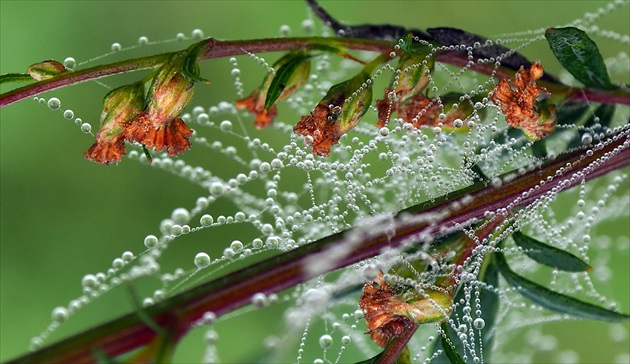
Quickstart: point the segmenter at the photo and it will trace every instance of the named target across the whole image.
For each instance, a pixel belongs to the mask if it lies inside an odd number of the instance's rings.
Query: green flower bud
[[[87,159],[104,165],[121,160],[121,156],[126,154],[124,147],[124,139],[125,141],[124,129],[127,124],[140,113],[143,107],[144,93],[144,86],[142,82],[137,82],[130,85],[126,85],[115,89],[109,92],[104,98],[103,109],[100,120],[100,128],[95,137],[96,141],[84,154]]]
[[[184,108],[190,103],[194,94],[194,85],[196,80],[188,76],[191,51],[182,51],[174,54],[159,69],[151,84],[147,97],[145,109],[125,128],[126,140],[138,142],[149,148],[153,148],[157,153],[165,149],[171,157],[187,150],[190,146],[189,139],[193,131],[187,126],[179,116]],[[195,62],[192,76],[196,77],[199,72],[197,64]]]

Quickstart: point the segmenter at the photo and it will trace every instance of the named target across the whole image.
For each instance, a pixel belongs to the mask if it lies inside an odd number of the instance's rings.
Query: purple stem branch
[[[393,235],[388,235],[388,231],[362,228],[353,228],[324,238],[273,257],[176,295],[145,309],[145,313],[150,316],[157,325],[164,327],[173,327],[173,320],[178,320],[182,335],[208,311],[220,316],[250,303],[253,295],[257,293],[271,294],[292,287],[327,272],[342,268],[380,254],[384,249],[397,247],[410,242],[421,244],[431,235],[438,235],[446,229],[459,229],[486,217],[488,212],[503,214],[513,208],[526,206],[551,193],[558,193],[582,182],[630,165],[630,129],[625,126],[606,139],[588,147],[572,151],[521,175],[513,173],[503,177],[504,182],[501,187],[485,186],[481,183],[450,194],[432,203],[424,203],[405,210],[403,214],[393,220],[397,225]],[[149,343],[157,334],[139,318],[135,312],[113,320],[37,351],[16,359],[11,362],[93,362],[92,351],[96,348],[111,358]],[[332,251],[352,242],[352,250],[340,256],[335,256]]]

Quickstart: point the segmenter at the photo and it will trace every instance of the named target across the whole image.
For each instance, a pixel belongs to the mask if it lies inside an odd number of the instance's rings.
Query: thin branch
[[[630,130],[627,126],[618,130],[612,136],[588,147],[590,152],[582,148],[547,162],[539,168],[518,176],[515,171],[503,177],[505,183],[497,188],[479,183],[430,202],[414,206],[405,210],[394,219],[395,226],[394,234],[388,236],[388,231],[374,231],[373,226],[366,228],[361,226],[341,232],[281,254],[173,296],[145,310],[155,323],[163,327],[169,326],[175,312],[182,325],[188,328],[208,311],[220,316],[250,303],[253,295],[257,293],[271,294],[292,287],[320,275],[361,261],[379,254],[386,248],[393,248],[409,242],[423,243],[430,235],[437,236],[447,229],[460,229],[485,217],[488,212],[500,213],[519,206],[526,206],[551,193],[557,193],[582,182],[630,165]],[[111,358],[149,343],[156,334],[135,313],[131,313],[14,360],[10,363],[35,362],[89,362],[94,360],[92,356],[93,349],[97,348]],[[339,256],[331,252],[350,245],[351,250]]]
[[[199,60],[206,60],[255,53],[297,50],[311,46],[324,45],[359,51],[370,51],[388,54],[394,50],[391,42],[363,39],[308,37],[300,38],[282,38],[230,41],[221,41],[211,38],[205,40],[205,51],[201,53]],[[64,87],[117,74],[146,69],[154,68],[166,60],[173,53],[164,53],[94,67],[83,70],[63,73],[55,77],[23,86],[0,95],[0,108],[24,99]],[[585,89],[574,89],[564,85],[547,82],[543,82],[546,87],[554,93],[561,93],[570,92],[571,97],[577,99],[586,99],[597,102],[630,105],[630,95],[627,90],[617,90],[613,92]],[[492,65],[483,63],[471,62],[465,52],[445,51],[439,51],[436,55],[436,61],[462,67],[468,67],[475,71],[502,79],[513,76],[514,71],[508,69],[496,68]]]

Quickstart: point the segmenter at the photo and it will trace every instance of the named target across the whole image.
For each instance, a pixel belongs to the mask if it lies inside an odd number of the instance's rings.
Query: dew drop
[[[333,340],[331,336],[326,334],[320,337],[319,342],[320,346],[324,349],[328,349],[332,346],[333,342]]]
[[[119,43],[113,43],[111,46],[111,51],[113,52],[117,52],[121,50],[122,48],[121,44]]]
[[[56,322],[63,322],[67,319],[69,315],[68,310],[64,307],[59,306],[59,307],[54,308],[51,315],[52,320]]]
[[[89,134],[91,131],[91,125],[88,123],[83,123],[80,128],[83,133]]]
[[[228,120],[225,120],[220,123],[220,127],[221,131],[226,132],[230,132],[232,129],[232,122]]]
[[[389,129],[387,127],[383,127],[379,129],[379,134],[384,137],[388,135],[389,133]]]
[[[211,262],[210,256],[206,253],[202,252],[198,253],[197,253],[194,259],[194,264],[200,269],[207,267]]]
[[[267,299],[266,295],[263,293],[257,293],[252,296],[252,304],[256,307],[262,307],[266,306],[268,302]]]
[[[282,37],[286,37],[289,36],[290,32],[291,32],[291,28],[287,25],[282,25],[279,30],[280,34]]]
[[[347,345],[351,343],[351,339],[350,336],[346,336],[348,335],[341,337],[341,341],[343,345]]]
[[[476,318],[473,322],[473,326],[477,329],[481,330],[482,329],[485,327],[485,322],[483,318]]]
[[[193,39],[202,39],[204,36],[204,34],[202,30],[198,29],[194,29],[191,34]]]
[[[95,286],[96,286],[97,282],[96,276],[92,274],[86,274],[82,279],[82,286],[85,288],[91,288]]]
[[[180,224],[185,224],[189,222],[191,217],[190,213],[187,209],[183,208],[177,208],[171,213],[171,218],[175,223]]]
[[[453,122],[453,126],[456,128],[461,128],[463,125],[463,121],[460,119],[455,119]]]
[[[147,45],[149,41],[147,37],[146,36],[142,36],[138,38],[138,44],[141,45]]]
[[[223,194],[225,191],[225,189],[222,183],[220,182],[213,182],[210,186],[210,192],[212,195],[217,197],[223,195]]]
[[[237,254],[241,253],[243,250],[243,243],[237,239],[230,244],[230,249],[231,249]]]
[[[47,105],[51,110],[57,110],[60,108],[61,104],[60,100],[57,98],[53,97],[48,100]]]
[[[69,109],[64,111],[63,115],[65,119],[70,120],[74,118],[74,112],[71,110]]]
[[[581,138],[581,140],[582,144],[587,145],[592,143],[593,139],[591,134],[589,133],[584,133]]]
[[[67,57],[63,62],[64,66],[68,69],[74,69],[76,65],[76,62],[74,58],[72,57]]]
[[[144,244],[146,248],[151,249],[157,246],[158,242],[158,238],[154,235],[147,235],[144,240]]]
[[[202,226],[207,227],[213,224],[213,218],[212,216],[208,214],[204,214],[200,219],[200,222]]]

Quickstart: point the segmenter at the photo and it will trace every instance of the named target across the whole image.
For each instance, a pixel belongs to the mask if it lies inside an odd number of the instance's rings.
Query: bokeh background
[[[177,207],[191,206],[202,190],[177,177],[125,160],[117,166],[103,167],[86,161],[81,153],[92,144],[92,138],[82,133],[75,124],[32,100],[25,100],[0,110],[1,193],[0,258],[0,360],[4,361],[25,352],[31,339],[49,324],[51,309],[81,295],[80,279],[86,274],[104,270],[125,250],[141,252],[146,234],[157,234],[159,222]],[[140,36],[147,36],[149,41],[172,39],[180,32],[189,36],[196,27],[217,39],[240,39],[278,36],[280,27],[287,24],[292,30],[291,35],[303,35],[300,25],[308,13],[303,1],[11,1],[1,0],[0,5],[0,73],[24,72],[29,65],[47,59],[62,60],[71,55],[80,63],[109,52],[112,43],[119,42],[124,47],[135,45]],[[321,1],[328,11],[350,24],[367,23],[391,23],[420,29],[436,26],[453,26],[493,38],[503,34],[565,24],[606,3],[598,1]],[[603,323],[566,321],[542,326],[542,333],[556,336],[562,349],[576,351],[583,362],[604,362],[612,360],[611,352],[628,352],[628,338],[618,341],[611,340],[609,326]],[[278,330],[282,324],[277,315],[241,315],[218,326],[220,337],[219,356],[227,362],[241,362],[255,358],[270,327]],[[125,292],[115,292],[96,301],[70,320],[51,339],[56,340],[132,309]],[[96,129],[105,88],[93,82],[41,95],[61,98],[61,110],[70,109]],[[237,99],[227,60],[204,62],[201,75],[212,80],[212,85],[199,87],[193,104],[207,106]],[[605,296],[616,299],[625,312],[630,311],[628,250],[610,259],[611,281],[597,287]],[[183,362],[199,360],[204,352],[200,334],[196,333],[182,344],[176,358]],[[527,48],[524,53],[533,59],[540,59],[550,73],[561,69],[542,40]],[[626,6],[602,19],[600,26],[630,35],[628,10]],[[619,236],[630,236],[628,220],[620,219],[601,225],[597,231],[617,242]],[[106,58],[102,62],[181,48],[191,43],[185,42],[143,48]],[[254,76],[243,76],[246,93],[261,81],[263,73],[252,61],[239,57],[240,67]],[[168,254],[174,265],[191,267],[193,252],[182,250]],[[597,39],[605,57],[615,56],[622,47],[618,43]],[[115,87],[140,75],[132,74],[104,80],[108,85]],[[555,354],[542,351],[534,356],[535,361],[555,361]],[[510,345],[516,350],[526,338],[515,337]],[[265,130],[261,138],[287,138]],[[217,159],[210,161],[217,170],[228,168]],[[265,311],[280,313],[284,307],[278,306]],[[321,24],[315,20],[316,33],[321,32]],[[225,229],[226,239],[235,232]],[[14,85],[2,85],[2,93]]]

